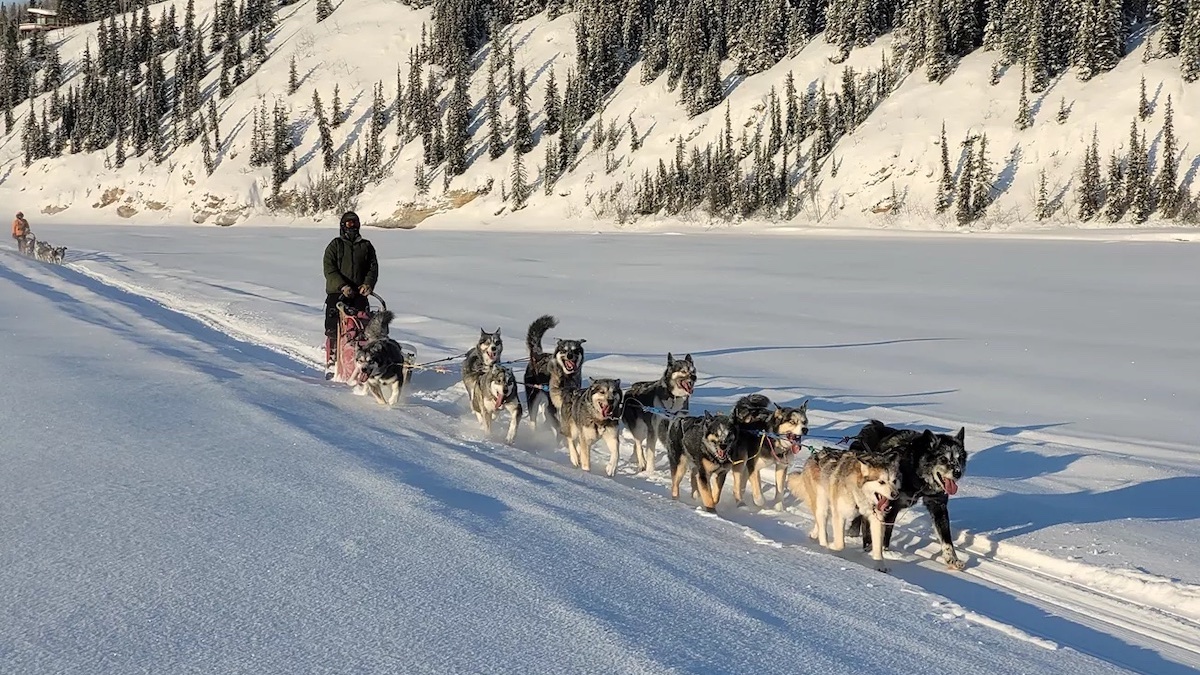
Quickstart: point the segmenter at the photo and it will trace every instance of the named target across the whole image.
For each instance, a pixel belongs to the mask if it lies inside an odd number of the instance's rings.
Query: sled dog
[[[948,506],[949,497],[957,493],[959,481],[965,473],[968,455],[965,449],[965,428],[961,428],[956,434],[936,434],[927,428],[923,431],[901,430],[887,426],[877,420],[871,420],[857,435],[855,441],[871,449],[899,454],[901,483],[899,496],[893,501],[884,517],[883,549],[888,550],[895,522],[901,510],[909,508],[919,500],[924,504],[931,518],[937,539],[941,545],[943,560],[951,570],[962,570],[965,564],[958,558],[953,542]],[[850,526],[862,533],[864,549],[872,547],[877,538],[860,520]]]
[[[731,418],[724,414],[714,414],[706,412],[703,416],[683,416],[674,418],[667,424],[665,442],[671,475],[671,494],[673,499],[678,499],[680,483],[689,466],[692,470],[693,497],[698,495],[705,510],[715,513],[725,476],[733,466],[736,441],[736,432]]]
[[[786,474],[793,456],[800,451],[802,437],[808,433],[807,400],[799,407],[784,407],[772,403],[765,395],[753,394],[741,398],[736,402],[732,412],[734,423],[738,431],[738,441],[742,454],[748,458],[744,466],[755,504],[761,508],[764,504],[759,467],[773,466],[775,470],[775,510],[782,510]]]
[[[475,346],[466,353],[462,368],[462,381],[469,398],[471,398],[476,390],[475,381],[491,366],[498,363],[502,354],[503,346],[500,327],[493,333],[489,333],[481,328],[479,338]]]
[[[553,429],[561,428],[557,414],[557,408],[546,391],[550,384],[552,375],[556,373],[562,378],[564,388],[578,388],[582,386],[582,367],[585,355],[583,346],[585,339],[557,340],[553,353],[547,354],[542,350],[541,341],[547,331],[558,325],[556,317],[549,315],[543,315],[530,324],[527,332],[526,343],[529,355],[529,361],[524,374],[524,382],[529,421],[536,430],[539,405],[544,407],[546,420]]]
[[[846,522],[857,515],[865,519],[876,536],[871,555],[878,571],[888,571],[883,556],[882,536],[884,517],[900,490],[899,459],[898,454],[866,450],[860,443],[846,450],[827,448],[816,451],[806,462],[801,472],[791,474],[788,478],[788,489],[793,494],[804,499],[814,518],[815,524],[810,536],[816,538],[821,546],[837,551],[844,550]],[[833,541],[829,542],[827,522],[832,517]]]
[[[411,380],[415,350],[406,349],[398,342],[388,336],[388,327],[395,314],[389,310],[381,310],[371,317],[364,329],[364,341],[357,346],[355,352],[355,371],[352,379],[356,389],[369,393],[382,405],[394,406]],[[384,385],[390,388],[389,396],[385,399],[382,392]]]
[[[615,475],[618,461],[620,418],[623,395],[619,379],[594,379],[587,388],[572,387],[572,376],[559,370],[552,370],[548,397],[556,410],[560,433],[565,440],[572,464],[586,472],[590,471],[590,461],[591,447],[602,438],[610,451],[610,459],[604,470],[609,477]]]
[[[646,409],[651,407],[686,416],[697,377],[696,370],[692,356],[688,353],[681,359],[676,359],[668,352],[666,360],[666,368],[659,380],[633,383],[625,392],[625,405],[622,416],[623,421],[633,439],[634,447],[633,458],[637,461],[638,471],[655,472],[654,455],[660,428],[665,431],[668,418]]]
[[[515,375],[511,369],[498,363],[493,363],[483,367],[471,381],[473,386],[469,391],[471,407],[486,434],[491,434],[493,425],[501,410],[507,410],[511,416],[505,440],[510,445],[514,442],[523,410],[519,397]]]

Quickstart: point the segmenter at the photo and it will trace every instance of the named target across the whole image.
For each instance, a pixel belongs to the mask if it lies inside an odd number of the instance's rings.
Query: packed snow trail
[[[794,672],[798,667],[823,672],[908,672],[912,665],[948,671],[967,663],[992,672],[1119,672],[1113,667],[1067,649],[1051,651],[941,611],[900,580],[805,549],[751,546],[725,523],[664,499],[639,495],[602,476],[588,476],[514,449],[464,442],[406,411],[380,409],[325,383],[284,355],[227,335],[146,299],[89,281],[75,272],[2,256],[0,278],[11,289],[0,300],[6,347],[0,355],[16,404],[0,407],[0,423],[10,431],[0,443],[0,510],[0,672],[326,672],[347,670],[425,672]]]

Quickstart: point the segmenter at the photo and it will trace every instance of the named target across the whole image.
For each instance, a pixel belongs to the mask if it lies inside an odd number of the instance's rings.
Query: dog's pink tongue
[[[877,510],[881,513],[886,512],[891,501],[885,497],[881,495],[877,495]]]
[[[956,481],[949,477],[943,477],[943,485],[944,489],[948,495],[955,495],[958,489]]]
[[[684,380],[682,383],[682,387],[688,394],[692,394],[694,386],[692,382],[688,380]]]

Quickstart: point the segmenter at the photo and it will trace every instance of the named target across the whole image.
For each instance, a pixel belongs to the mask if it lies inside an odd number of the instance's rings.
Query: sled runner
[[[333,381],[353,384],[356,369],[355,354],[357,347],[365,342],[364,330],[371,317],[378,311],[387,310],[386,302],[379,296],[373,293],[370,295],[379,301],[380,307],[376,309],[359,310],[350,306],[343,302],[338,302],[339,320],[337,340],[333,346],[335,362],[334,372],[325,376]],[[327,354],[327,363],[331,355]]]

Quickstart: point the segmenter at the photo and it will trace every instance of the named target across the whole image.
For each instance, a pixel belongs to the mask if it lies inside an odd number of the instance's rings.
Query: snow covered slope
[[[808,540],[809,516],[800,506],[781,514],[721,504],[721,525],[692,512],[690,502],[670,504],[664,479],[634,475],[626,442],[617,479],[579,476],[562,454],[522,428],[517,450],[495,446],[467,421],[457,372],[421,371],[411,406],[390,412],[316,380],[320,282],[314,257],[331,233],[281,228],[171,229],[47,226],[41,236],[73,246],[64,269],[4,258],[4,278],[122,331],[186,382],[218,381],[189,395],[215,411],[175,414],[158,370],[139,376],[152,384],[143,400],[121,389],[105,400],[161,414],[119,419],[111,433],[192,456],[238,446],[236,466],[281,447],[283,472],[302,485],[314,474],[341,475],[325,466],[321,448],[380,470],[366,485],[401,474],[406,489],[433,493],[434,512],[467,520],[490,533],[486,540],[455,539],[524,570],[544,549],[579,576],[572,601],[601,613],[604,633],[630,634],[612,624],[639,621],[607,598],[674,597],[661,578],[686,578],[704,598],[771,613],[752,620],[768,623],[765,646],[800,635],[817,651],[858,632],[791,608],[816,594],[838,608],[847,593],[858,617],[900,626],[932,616],[956,617],[1050,647],[1082,651],[1137,673],[1188,673],[1200,663],[1200,553],[1192,538],[1200,513],[1189,507],[1200,468],[1188,419],[1200,396],[1183,364],[1195,360],[1196,326],[1189,320],[1194,249],[1176,244],[984,242],[883,238],[586,235],[372,232],[384,269],[378,290],[399,313],[394,330],[429,360],[461,354],[482,327],[504,329],[507,359],[523,356],[523,331],[534,316],[551,311],[562,323],[550,336],[589,338],[585,375],[652,379],[667,351],[694,353],[701,373],[694,407],[724,409],[743,393],[763,392],[783,404],[809,399],[814,435],[837,438],[872,417],[903,425],[947,429],[966,424],[972,460],[950,512],[969,569],[952,575],[936,562],[923,509],[902,515],[891,576],[839,577],[869,571],[859,551],[833,556]],[[690,606],[650,604],[638,612],[660,637],[648,668],[742,670],[743,651],[724,650],[699,666],[660,624]],[[528,497],[553,513],[528,529],[486,523],[500,503],[524,513]],[[13,305],[7,326],[46,304],[32,295]],[[408,555],[386,527],[361,536],[388,540],[387,555]],[[133,367],[130,355],[95,337],[120,368]],[[173,420],[194,415],[200,436],[184,436]],[[53,426],[34,446],[61,444],[64,434]],[[333,509],[342,502],[320,489],[312,499]],[[94,443],[96,420],[86,420],[80,442]],[[859,656],[843,655],[832,669],[863,665]],[[45,352],[77,354],[81,348],[46,345]],[[1052,667],[1033,660],[1013,670],[1036,671]],[[415,503],[381,488],[376,497]],[[219,420],[245,418],[251,432]]]
[[[936,214],[933,207],[940,168],[939,130],[945,121],[955,176],[964,155],[963,139],[987,133],[995,179],[991,209],[970,229],[1031,229],[1079,225],[1074,199],[1085,150],[1095,128],[1104,160],[1112,150],[1122,155],[1138,105],[1138,84],[1144,77],[1153,113],[1136,124],[1149,138],[1157,167],[1166,97],[1174,101],[1176,138],[1182,139],[1178,175],[1192,191],[1200,150],[1185,141],[1200,133],[1195,86],[1182,83],[1177,58],[1141,61],[1149,44],[1142,29],[1129,41],[1130,53],[1115,70],[1082,84],[1068,72],[1031,100],[1033,127],[1020,131],[1015,124],[1021,80],[1019,68],[1006,68],[995,87],[988,81],[996,53],[979,51],[966,56],[942,84],[929,83],[920,71],[908,77],[860,127],[840,140],[812,182],[801,166],[793,177],[816,187],[789,225],[931,230],[958,229],[952,213]],[[397,69],[407,78],[409,54],[431,14],[388,0],[353,0],[339,4],[331,17],[317,24],[313,0],[303,0],[279,9],[279,26],[269,41],[270,58],[218,106],[223,141],[215,153],[216,171],[207,177],[198,141],[174,151],[161,166],[139,157],[120,169],[110,168],[111,150],[37,161],[23,169],[18,130],[0,141],[0,202],[58,222],[233,223],[294,222],[293,216],[267,210],[271,169],[249,166],[253,110],[281,99],[292,123],[297,169],[284,189],[304,189],[322,175],[320,139],[311,103],[315,89],[328,107],[336,85],[347,111],[347,122],[332,131],[334,146],[350,154],[366,133],[373,86],[382,83],[390,110],[394,104]],[[647,85],[640,85],[638,67],[616,88],[598,118],[623,125],[631,120],[642,135],[640,150],[630,150],[627,131],[613,154],[614,170],[609,173],[605,153],[593,149],[589,134],[596,119],[585,125],[581,158],[547,195],[538,183],[526,209],[516,213],[506,208],[503,189],[513,167],[513,149],[494,161],[488,158],[483,104],[488,59],[494,58],[494,44],[480,51],[469,91],[472,103],[470,168],[444,185],[440,168],[432,173],[431,195],[418,196],[415,180],[422,153],[420,141],[400,145],[391,125],[385,134],[386,178],[367,187],[357,206],[368,221],[432,227],[466,221],[481,227],[560,228],[565,220],[607,228],[629,208],[635,181],[661,161],[673,162],[678,138],[700,148],[722,135],[724,110],[729,107],[735,137],[761,129],[769,90],[781,91],[790,70],[801,92],[838,85],[844,68],[877,69],[892,45],[889,36],[853,52],[845,63],[830,63],[837,50],[819,36],[800,52],[749,78],[733,76],[725,65],[727,97],[719,107],[689,119],[663,77]],[[505,29],[514,44],[516,65],[528,69],[536,138],[549,70],[554,67],[560,87],[575,58],[574,14],[549,20],[544,13]],[[54,33],[69,75],[89,43],[95,48],[95,24]],[[693,214],[670,219],[654,217],[621,227],[712,227],[709,217]],[[1041,170],[1045,170],[1051,205],[1061,207],[1047,221],[1037,221],[1033,213]],[[543,162],[542,142],[523,160],[535,180]],[[294,57],[300,77],[298,92],[286,95],[289,64]],[[199,23],[210,21],[211,4],[200,2],[196,10]],[[211,68],[205,92],[215,91],[218,68]],[[777,227],[780,223],[742,222],[744,229]],[[1070,111],[1065,124],[1056,121],[1060,100]],[[501,111],[510,121],[515,109],[506,97]],[[20,130],[29,106],[16,110]]]

